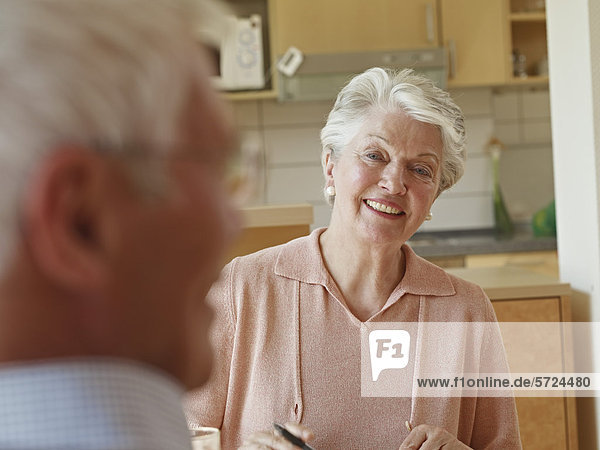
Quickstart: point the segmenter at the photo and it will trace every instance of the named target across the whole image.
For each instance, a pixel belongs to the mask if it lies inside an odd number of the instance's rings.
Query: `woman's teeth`
[[[371,200],[366,200],[366,204],[377,211],[389,214],[398,215],[403,214],[403,212],[397,209],[379,203]]]

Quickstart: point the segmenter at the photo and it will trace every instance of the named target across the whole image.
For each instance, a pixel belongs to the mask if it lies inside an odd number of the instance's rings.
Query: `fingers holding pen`
[[[245,440],[239,450],[293,450],[297,448],[273,431],[261,431],[253,433]]]
[[[290,432],[299,438],[306,442],[314,439],[314,433],[308,428],[298,423],[294,422],[286,422],[284,426]]]
[[[292,422],[286,422],[284,429],[300,441],[295,444],[290,441],[289,437],[287,438],[279,431],[262,431],[251,434],[244,442],[240,449],[243,450],[260,450],[264,449],[283,450],[296,450],[299,448],[309,448],[311,447],[301,445],[306,441],[313,439],[314,435],[311,430],[299,424]]]

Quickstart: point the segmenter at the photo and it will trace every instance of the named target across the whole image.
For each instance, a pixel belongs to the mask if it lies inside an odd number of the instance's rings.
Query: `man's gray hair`
[[[207,71],[199,59],[200,45],[195,37],[196,31],[215,22],[219,8],[209,1],[175,0],[0,0],[0,160],[0,265],[5,259],[16,228],[19,195],[36,163],[47,152],[61,145],[80,145],[97,151],[109,151],[117,155],[140,150],[136,145],[142,143],[146,153],[165,152],[182,130],[182,117],[199,80],[206,81],[199,74]]]
[[[441,178],[439,190],[440,193],[455,184],[463,175],[466,156],[464,117],[460,109],[447,92],[437,87],[431,80],[415,73],[410,69],[395,71],[378,68],[372,68],[353,78],[340,92],[321,133],[322,152],[331,152],[331,158],[337,158],[359,130],[367,115],[375,108],[391,112],[402,111],[414,119],[426,123],[435,125],[440,129],[443,143],[443,157]]]

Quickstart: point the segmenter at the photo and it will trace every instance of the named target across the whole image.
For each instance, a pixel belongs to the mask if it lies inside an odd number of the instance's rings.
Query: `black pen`
[[[276,430],[282,435],[282,437],[292,444],[304,450],[314,450],[314,448],[305,443],[303,440],[297,437],[291,433],[283,426],[277,423],[272,424]]]

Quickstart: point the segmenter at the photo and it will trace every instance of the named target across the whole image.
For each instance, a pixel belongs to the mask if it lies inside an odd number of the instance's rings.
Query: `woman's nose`
[[[390,164],[385,169],[383,173],[380,181],[379,186],[386,190],[389,194],[394,195],[404,195],[407,191],[406,177],[407,175],[404,169],[395,166]]]

